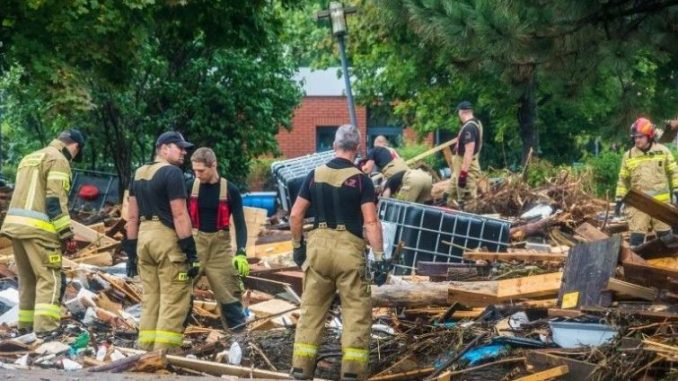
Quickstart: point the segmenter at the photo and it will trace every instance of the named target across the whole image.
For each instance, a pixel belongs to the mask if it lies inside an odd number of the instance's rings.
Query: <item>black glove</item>
[[[303,236],[301,240],[302,241],[298,242],[293,241],[293,259],[297,266],[301,267],[305,261],[306,259],[306,244],[303,238]]]
[[[673,200],[672,200],[674,204],[674,205],[678,205],[678,190],[677,190],[673,192]]]
[[[621,216],[622,200],[617,200],[615,206],[615,217],[621,217]]]
[[[138,271],[137,264],[138,266],[137,251],[137,247],[138,239],[132,239],[130,240],[126,239],[122,241],[122,249],[126,254],[128,258],[126,266],[126,271],[127,277],[131,278],[138,275]]]
[[[384,285],[386,281],[388,276],[388,265],[384,259],[373,262],[372,264],[373,280],[375,285],[379,286]]]
[[[193,236],[189,236],[178,241],[180,247],[186,256],[187,261],[189,268],[187,272],[188,278],[195,278],[200,272],[200,263],[197,256],[197,251],[195,241]]]

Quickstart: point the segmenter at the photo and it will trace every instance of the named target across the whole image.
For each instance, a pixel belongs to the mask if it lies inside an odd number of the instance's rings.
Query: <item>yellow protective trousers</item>
[[[19,305],[18,328],[23,329],[33,329],[38,333],[48,332],[56,329],[60,326],[61,313],[60,306],[62,281],[61,277],[62,255],[59,241],[52,242],[39,239],[22,239],[14,238],[12,242],[19,279]]]
[[[293,374],[301,375],[305,378],[312,378],[315,371],[317,353],[328,310],[336,292],[338,292],[341,302],[343,329],[341,340],[343,354],[342,358],[341,379],[366,379],[368,371],[370,329],[372,324],[370,286],[365,276],[364,241],[346,230],[337,230],[320,228],[309,232],[307,246],[307,260],[304,266],[304,280],[300,319],[297,325],[293,355]]]
[[[207,278],[211,288],[218,303],[222,304],[228,304],[241,301],[240,277],[233,265],[233,256],[231,253],[230,236],[228,231],[223,230],[211,233],[198,231],[194,229],[194,237],[196,244],[198,257],[201,264],[202,272]],[[224,328],[229,328],[224,317],[221,317]]]
[[[474,155],[468,170],[468,174],[466,186],[465,188],[458,188],[458,176],[461,171],[461,167],[463,162],[463,157],[457,155],[453,155],[452,160],[452,176],[449,191],[448,205],[452,206],[456,203],[466,203],[476,198],[477,196],[478,183],[481,173],[478,154]]]
[[[174,230],[166,226],[161,222],[152,220],[140,222],[138,241],[138,267],[143,286],[142,307],[139,329],[138,345],[141,349],[154,350],[182,346],[185,324],[191,308],[192,283],[187,274],[188,266],[185,255],[181,250],[178,244],[178,238]]]
[[[395,197],[395,198],[406,201],[421,203],[423,203],[431,200],[432,178],[428,173],[420,169],[412,169],[414,170],[409,170],[403,175],[402,184]]]

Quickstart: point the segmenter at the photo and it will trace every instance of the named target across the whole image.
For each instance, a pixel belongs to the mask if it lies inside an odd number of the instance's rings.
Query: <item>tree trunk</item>
[[[449,283],[442,283],[424,282],[419,283],[392,285],[372,286],[371,293],[372,303],[374,307],[415,307],[438,306],[448,306],[448,295]]]
[[[536,81],[535,67],[531,65],[522,84],[522,92],[518,99],[518,108],[517,115],[520,131],[520,135],[522,142],[522,155],[521,163],[525,164],[531,148],[535,154],[539,152],[539,135],[535,123],[537,111],[536,94],[536,90],[537,86]]]
[[[109,100],[104,103],[101,115],[104,126],[104,131],[107,143],[106,146],[114,163],[115,169],[118,176],[119,194],[119,200],[122,201],[122,195],[129,185],[131,177],[131,148],[125,137],[125,126],[120,119],[119,112],[113,101]]]

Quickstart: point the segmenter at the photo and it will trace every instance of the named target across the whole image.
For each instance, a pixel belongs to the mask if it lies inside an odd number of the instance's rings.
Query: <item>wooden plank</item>
[[[621,240],[619,236],[610,238],[576,245],[570,252],[566,263],[562,285],[559,295],[559,301],[562,308],[574,308],[582,306],[609,306],[612,301],[612,292],[606,291],[608,279],[614,275],[619,255]]]
[[[567,365],[569,372],[561,377],[560,380],[567,381],[585,381],[592,380],[596,365],[591,363],[553,355],[542,350],[531,350],[526,353],[528,363],[538,370],[543,370],[563,365]]]
[[[74,220],[71,220],[71,225],[76,236],[80,237],[86,241],[94,244],[99,247],[106,247],[113,246],[119,244],[119,241],[111,238],[90,228],[89,227]]]
[[[448,292],[448,303],[458,302],[471,307],[478,307],[520,299],[533,298],[557,295],[561,287],[562,273],[558,272],[497,281],[463,282],[456,282],[449,287]]]
[[[462,255],[464,259],[473,260],[483,260],[491,262],[507,262],[514,261],[537,262],[562,262],[567,258],[567,254],[563,253],[548,253],[529,251],[523,252],[466,252]]]
[[[540,381],[547,380],[561,376],[565,375],[565,374],[569,373],[569,367],[566,365],[562,365],[553,368],[526,376],[515,379],[514,381]]]
[[[631,189],[626,195],[623,200],[626,205],[633,207],[651,216],[672,226],[678,226],[678,209],[670,204],[658,201],[651,197],[643,193],[633,189]]]
[[[406,161],[407,164],[410,165],[415,163],[429,156],[445,149],[455,144],[457,140],[456,137],[451,140],[441,144],[418,155]]]
[[[623,264],[625,280],[642,286],[651,287],[655,287],[659,289],[666,289],[672,292],[678,292],[678,271],[646,265],[647,264],[624,262]]]
[[[373,307],[416,307],[439,306],[448,306],[448,292],[449,284],[445,283],[422,282],[420,283],[410,283],[395,285],[371,286],[371,296]]]
[[[660,239],[653,239],[642,244],[634,249],[636,253],[645,259],[652,259],[675,256],[678,255],[678,247],[672,248],[667,247],[665,243]]]
[[[653,301],[657,298],[658,294],[656,289],[641,286],[614,278],[610,278],[608,281],[607,288],[612,291],[617,292],[623,295],[627,295],[646,300]]]
[[[103,267],[108,266],[112,266],[113,262],[113,258],[111,252],[105,251],[103,252],[82,256],[75,258],[70,258],[73,262],[81,264],[86,264],[96,266],[101,266]]]
[[[589,223],[583,223],[575,231],[579,236],[589,242],[609,238],[609,236]],[[620,255],[620,262],[630,262],[645,263],[644,259],[632,250],[627,242],[622,241]]]
[[[222,376],[234,376],[251,378],[272,379],[292,379],[290,375],[286,373],[274,372],[255,368],[245,367],[219,363],[195,359],[187,358],[175,355],[167,355],[166,357],[168,364],[193,370],[198,372],[205,373],[219,377]],[[145,351],[128,348],[115,347],[123,353],[134,354],[146,353]]]
[[[254,247],[254,257],[258,258],[262,258],[272,256],[280,255],[293,252],[292,244],[291,239],[287,241],[270,243],[268,244],[259,244]]]
[[[255,243],[264,226],[267,222],[267,213],[266,209],[250,207],[243,207],[244,216],[247,229],[247,239],[246,252],[248,257],[255,257],[256,247]],[[235,228],[230,229],[231,247],[233,251],[237,250],[236,245]],[[233,220],[231,217],[231,226],[233,226]]]

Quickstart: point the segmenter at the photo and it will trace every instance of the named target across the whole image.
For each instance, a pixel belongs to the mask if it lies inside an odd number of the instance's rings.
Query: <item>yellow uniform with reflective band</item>
[[[452,177],[448,191],[448,206],[454,206],[455,203],[462,204],[466,204],[477,197],[478,187],[478,182],[481,176],[481,170],[479,158],[482,147],[483,135],[483,128],[482,123],[478,120],[470,120],[466,122],[477,126],[479,133],[479,141],[475,144],[479,144],[478,152],[474,154],[468,169],[467,183],[465,188],[458,188],[458,176],[461,171],[463,163],[463,157],[455,153],[452,156]],[[459,135],[456,139],[460,139]]]
[[[650,149],[645,152],[635,147],[626,152],[623,157],[616,190],[616,199],[622,199],[630,189],[642,192],[662,202],[670,203],[672,191],[678,186],[678,166],[670,151],[663,144],[653,143]],[[627,206],[626,211],[630,232],[646,234],[650,229],[660,232],[670,230],[670,226],[634,208]]]
[[[62,258],[60,239],[73,237],[68,209],[68,194],[71,183],[71,172],[69,160],[63,152],[65,148],[64,144],[58,140],[53,140],[49,146],[25,156],[19,164],[12,199],[1,229],[0,234],[11,238],[19,277],[19,327],[23,329],[33,329],[38,332],[46,332],[58,328],[60,320],[60,302],[62,282],[61,273]]]
[[[398,199],[412,202],[423,203],[431,200],[432,178],[427,172],[419,169],[410,169],[406,162],[395,153],[393,149],[389,147],[385,147],[396,157],[386,165],[381,171],[384,176],[387,180],[400,172],[405,172],[402,178],[401,185],[397,193],[390,196]]]
[[[138,347],[145,350],[156,350],[181,346],[183,339],[184,325],[190,312],[191,305],[192,283],[187,274],[188,266],[185,255],[181,250],[178,244],[178,238],[175,230],[165,225],[158,218],[142,219],[139,228],[137,249],[138,253],[138,268],[143,287],[142,306],[139,328]],[[159,169],[170,164],[166,162],[158,162],[142,166],[135,172],[134,181],[151,181]]]
[[[362,380],[367,379],[370,329],[372,323],[370,286],[365,276],[365,242],[342,226],[332,229],[324,224],[309,232],[307,244],[307,260],[303,266],[304,280],[300,318],[296,330],[293,354],[293,373],[311,379],[315,371],[317,353],[328,310],[336,292],[338,292],[341,300],[342,319],[344,326],[341,339],[342,353],[341,379],[355,379]],[[350,177],[362,174],[357,168],[332,169],[324,165],[315,169],[314,184],[325,184],[338,189]],[[323,202],[332,204],[333,200],[324,199]]]

